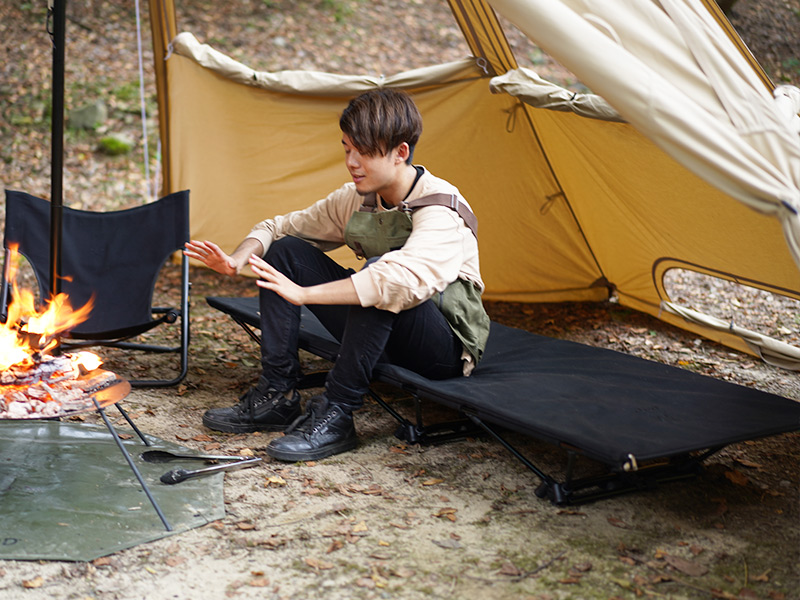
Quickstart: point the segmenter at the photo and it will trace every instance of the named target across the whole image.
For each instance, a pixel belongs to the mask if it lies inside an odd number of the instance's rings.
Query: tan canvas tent
[[[800,363],[800,351],[670,304],[663,280],[669,268],[689,269],[800,299],[800,124],[800,91],[791,87],[774,89],[712,1],[694,0],[539,0],[449,1],[473,55],[461,61],[379,78],[302,71],[258,73],[197,40],[189,31],[178,34],[172,0],[151,0],[165,192],[192,190],[192,237],[214,240],[230,252],[257,220],[308,205],[348,180],[339,149],[338,115],[351,95],[375,86],[398,86],[411,91],[423,114],[426,129],[414,158],[459,187],[478,215],[485,299],[540,302],[607,299],[613,292],[620,303],[739,349],[758,353],[791,369]],[[494,10],[504,15],[533,41],[579,77],[595,94],[577,96],[518,68]],[[355,262],[341,249],[334,251],[339,261]]]

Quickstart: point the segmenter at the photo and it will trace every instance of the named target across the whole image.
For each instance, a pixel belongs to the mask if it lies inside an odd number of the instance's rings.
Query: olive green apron
[[[405,205],[406,210],[392,210],[373,212],[376,201],[374,194],[370,194],[365,199],[360,210],[352,215],[346,226],[344,234],[345,243],[359,256],[368,259],[402,248],[412,231],[411,210],[433,204],[449,206],[461,214],[466,211],[469,221],[465,220],[475,234],[478,222],[466,206],[455,199],[452,203],[441,200],[451,196],[439,194],[421,198]],[[437,293],[432,297],[453,330],[477,364],[482,356],[489,333],[490,320],[484,309],[479,288],[471,282],[460,278],[453,282],[442,292]]]

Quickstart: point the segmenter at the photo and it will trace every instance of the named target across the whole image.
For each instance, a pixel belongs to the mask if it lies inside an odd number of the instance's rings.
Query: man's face
[[[394,184],[397,177],[397,159],[395,150],[384,156],[377,154],[369,156],[363,154],[355,147],[347,134],[343,134],[342,143],[345,153],[345,163],[358,192],[363,195],[372,192],[380,194],[382,190],[390,188]]]

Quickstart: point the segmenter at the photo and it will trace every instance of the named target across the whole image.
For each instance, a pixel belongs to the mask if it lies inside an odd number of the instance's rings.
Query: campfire
[[[17,280],[19,256],[16,248],[10,248],[7,271],[12,291],[12,299],[5,324],[0,323],[0,419],[34,419],[58,417],[96,409],[95,399],[104,407],[121,399],[126,393],[118,390],[114,393],[106,392],[122,381],[112,372],[100,369],[101,359],[91,352],[83,351],[73,354],[60,352],[59,335],[86,320],[92,308],[91,301],[74,311],[66,294],[61,293],[47,301],[42,309],[38,309],[33,292],[19,287]]]

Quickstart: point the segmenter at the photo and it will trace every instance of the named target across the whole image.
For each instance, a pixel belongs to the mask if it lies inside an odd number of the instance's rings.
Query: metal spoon
[[[213,474],[222,471],[230,471],[250,467],[262,461],[261,457],[253,457],[255,458],[243,459],[236,462],[218,465],[191,471],[184,469],[176,469],[169,471],[160,477],[161,482],[167,484],[176,484],[188,479],[201,476]]]
[[[237,461],[244,459],[240,456],[227,456],[223,455],[219,456],[205,455],[179,454],[161,450],[148,450],[140,454],[141,459],[150,463],[164,463],[179,460],[192,460],[215,461]]]

